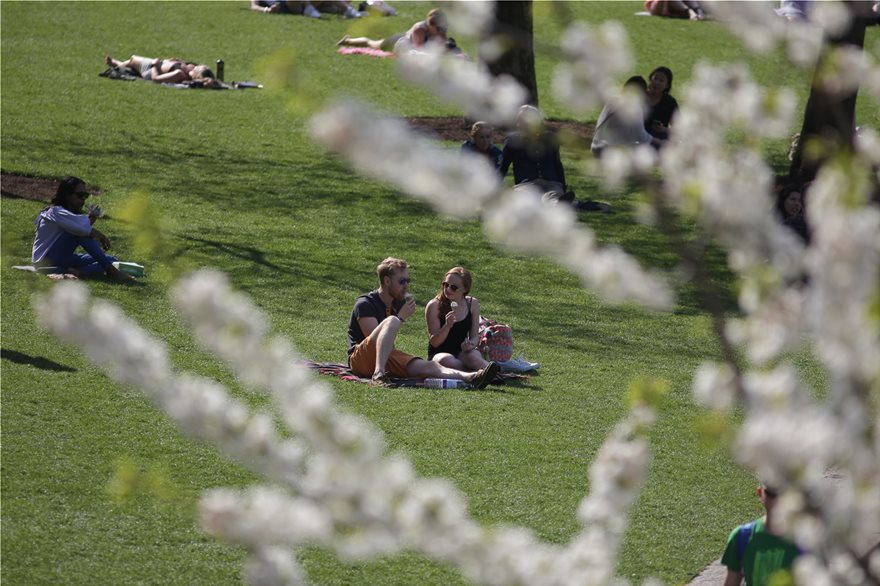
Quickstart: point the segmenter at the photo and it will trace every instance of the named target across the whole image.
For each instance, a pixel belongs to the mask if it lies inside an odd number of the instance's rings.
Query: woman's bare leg
[[[372,39],[365,37],[350,37],[346,35],[336,43],[339,46],[362,47],[380,50],[384,39]]]
[[[449,353],[437,353],[431,360],[440,364],[445,367],[457,370],[464,370],[464,366],[462,362]]]
[[[127,67],[140,71],[142,63],[146,60],[153,61],[153,59],[148,58],[136,55],[132,55],[129,59],[122,61],[117,60],[108,55],[105,59],[105,64],[120,68]]]
[[[482,356],[478,350],[470,350],[468,351],[462,351],[459,355],[459,360],[463,366],[458,368],[466,370],[476,371],[487,367],[489,364]]]

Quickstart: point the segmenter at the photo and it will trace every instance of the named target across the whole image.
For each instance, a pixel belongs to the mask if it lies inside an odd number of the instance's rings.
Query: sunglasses
[[[411,279],[409,278],[403,278],[399,279],[399,284],[402,286],[409,284],[411,281]]]
[[[456,285],[448,283],[449,282],[443,282],[442,285],[443,287],[448,288],[452,291],[454,292],[460,289],[460,287]]]

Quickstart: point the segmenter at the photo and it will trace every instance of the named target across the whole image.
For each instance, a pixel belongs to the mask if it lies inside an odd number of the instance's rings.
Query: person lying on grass
[[[136,55],[132,55],[129,59],[121,61],[107,55],[104,62],[111,67],[128,68],[138,72],[143,79],[159,83],[180,83],[190,81],[199,82],[208,87],[212,87],[221,85],[210,68],[206,65],[189,62],[174,58],[166,59],[157,59]]]
[[[377,268],[380,287],[376,290],[358,297],[351,314],[348,331],[349,343],[349,365],[356,376],[371,377],[371,384],[378,386],[391,386],[390,377],[403,378],[427,378],[431,377],[462,380],[477,388],[483,388],[491,382],[499,371],[499,366],[493,363],[476,372],[466,372],[444,366],[438,362],[421,359],[407,354],[394,347],[397,335],[401,326],[414,312],[416,307],[415,300],[407,292],[410,281],[408,265],[404,260],[390,257],[382,261]]]
[[[118,259],[103,252],[110,248],[110,239],[92,226],[100,216],[100,211],[96,208],[87,215],[83,215],[83,208],[89,195],[85,183],[79,178],[69,176],[63,179],[50,206],[43,209],[35,220],[36,232],[32,252],[32,261],[36,266],[53,267],[52,273],[58,275],[68,275],[74,278],[93,276],[104,273],[109,277],[119,281],[131,281],[132,277],[112,265]],[[82,247],[87,254],[75,254],[77,247]]]
[[[415,23],[406,33],[398,34],[382,39],[372,39],[365,37],[352,37],[345,35],[337,42],[337,46],[360,47],[397,53],[403,51],[419,50],[429,42],[440,42],[447,45],[447,20],[445,14],[440,9],[433,9],[427,15],[426,20]]]
[[[445,274],[440,290],[434,299],[428,302],[425,312],[429,338],[428,358],[450,368],[469,371],[477,371],[488,367],[491,363],[484,360],[477,348],[479,344],[480,305],[477,299],[469,295],[472,283],[472,277],[469,271],[462,267],[454,267]]]

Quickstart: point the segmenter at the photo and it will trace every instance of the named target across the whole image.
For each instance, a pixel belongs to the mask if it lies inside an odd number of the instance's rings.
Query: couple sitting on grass
[[[390,378],[441,378],[461,380],[477,388],[483,388],[491,383],[500,370],[496,363],[484,361],[478,350],[479,301],[468,295],[471,285],[471,275],[466,269],[456,267],[447,272],[438,295],[427,304],[425,311],[429,336],[429,359],[425,360],[404,353],[394,347],[396,338],[402,324],[415,312],[416,302],[407,291],[410,281],[407,264],[404,260],[388,257],[377,266],[380,287],[376,290],[360,296],[354,305],[349,324],[349,366],[356,375],[371,378],[371,383],[378,386],[390,386]]]

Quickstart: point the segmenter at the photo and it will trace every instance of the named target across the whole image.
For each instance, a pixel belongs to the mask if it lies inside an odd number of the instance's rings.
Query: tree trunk
[[[529,103],[538,106],[538,92],[535,71],[533,37],[532,0],[512,0],[510,1],[498,1],[495,5],[495,22],[490,34],[507,49],[498,59],[486,63],[493,76],[508,74],[524,86],[529,93]]]
[[[870,2],[845,2],[851,14],[851,26],[840,37],[826,39],[814,73],[812,88],[805,109],[799,143],[793,155],[789,173],[790,179],[801,183],[813,180],[821,164],[836,152],[854,149],[855,109],[858,89],[848,93],[836,93],[825,90],[821,81],[822,73],[835,49],[849,45],[864,50],[865,29],[871,12],[865,13],[865,7],[870,11]]]

